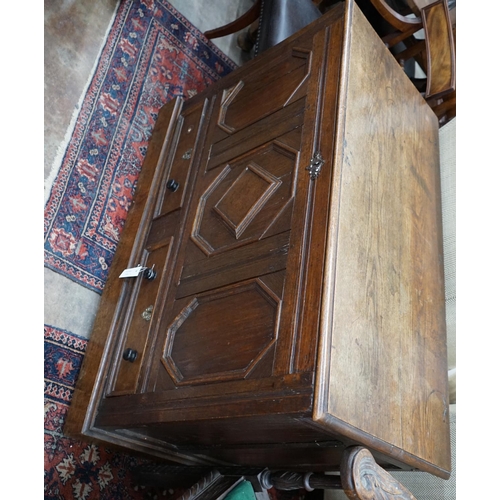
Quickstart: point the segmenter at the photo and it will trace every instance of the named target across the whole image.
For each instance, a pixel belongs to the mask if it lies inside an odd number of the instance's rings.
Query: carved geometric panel
[[[281,183],[281,181],[258,165],[251,161],[231,186],[217,203],[213,210],[217,213],[233,232],[237,240],[246,228],[255,217],[258,212]]]
[[[277,141],[275,141],[255,149],[225,165],[200,198],[191,236],[194,243],[207,255],[225,251],[250,241],[255,241],[262,237],[288,203],[294,196],[298,154],[297,150]]]
[[[251,281],[205,293],[193,298],[182,310],[168,328],[164,354],[162,361],[169,374],[177,385],[181,385],[243,379],[250,373],[276,342],[280,314],[281,300],[260,279]]]
[[[221,129],[230,134],[236,130],[225,123],[227,110],[229,106],[234,100],[244,85],[244,81],[240,81],[239,83],[228,89],[224,89],[223,92],[219,113],[218,125]]]
[[[235,85],[224,90],[222,95],[217,124],[219,128],[228,134],[232,134],[269,115],[303,95],[307,87],[306,82],[310,74],[312,59],[310,50],[296,47],[291,50],[288,57],[276,63],[272,69],[254,75],[244,81],[240,81]]]

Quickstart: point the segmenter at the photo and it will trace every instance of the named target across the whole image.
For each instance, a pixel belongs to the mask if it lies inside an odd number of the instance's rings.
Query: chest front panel
[[[138,279],[123,310],[122,340],[116,353],[117,367],[108,384],[108,397],[142,392],[181,395],[183,389],[202,393],[207,384],[239,383],[237,393],[252,391],[252,380],[285,376],[297,372],[296,343],[301,315],[301,301],[306,275],[304,269],[308,256],[307,239],[314,210],[319,210],[314,181],[307,169],[318,145],[317,123],[325,68],[323,62],[327,35],[322,31],[315,37],[290,46],[253,72],[231,81],[207,99],[187,102],[178,116],[173,142],[158,169],[163,169],[153,204],[155,208],[149,221],[149,231],[142,244],[136,241],[136,254],[141,255],[141,264],[157,271],[155,280]],[[138,358],[131,363],[122,356],[127,349],[138,351]]]
[[[303,227],[310,200],[306,186],[310,181],[306,169],[310,143],[306,138],[315,130],[305,122],[306,94],[311,81],[314,52],[311,46],[292,47],[273,63],[278,72],[266,67],[222,90],[215,96],[204,151],[200,156],[197,176],[172,284],[167,296],[168,307],[162,318],[148,389],[157,392],[222,383],[239,380],[241,392],[250,391],[250,381],[289,373],[293,351],[286,352],[295,334],[297,309],[297,290],[300,286],[300,258],[292,257],[293,227]],[[322,68],[317,63],[315,72],[320,73]]]

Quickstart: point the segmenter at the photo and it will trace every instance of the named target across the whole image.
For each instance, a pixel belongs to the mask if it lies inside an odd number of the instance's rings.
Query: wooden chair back
[[[439,119],[440,127],[456,115],[456,67],[454,31],[447,0],[438,0],[422,8],[420,17],[408,17],[397,12],[384,0],[369,0],[379,13],[392,27],[393,31],[382,36],[382,40],[391,51],[402,66],[410,59],[415,59],[426,74],[424,81],[417,79],[411,79],[420,91]],[[402,41],[406,49],[396,53],[394,47]],[[414,35],[422,29],[425,37],[421,40]]]
[[[455,91],[455,46],[449,10],[446,0],[439,0],[421,9],[423,28],[424,28],[427,60],[427,79],[426,98],[428,99],[441,97]]]

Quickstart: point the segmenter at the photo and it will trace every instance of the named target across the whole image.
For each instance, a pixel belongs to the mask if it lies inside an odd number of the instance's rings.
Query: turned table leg
[[[213,500],[225,494],[244,477],[252,482],[255,492],[265,493],[270,487],[279,490],[291,490],[304,489],[309,492],[318,489],[342,489],[350,500],[417,500],[402,484],[376,463],[370,451],[360,446],[347,447],[343,455],[339,475],[329,475],[320,473],[287,471],[272,471],[260,468],[232,467],[199,467],[160,465],[151,465],[141,466],[137,471],[139,483],[157,486],[170,486],[174,482],[191,485],[178,500]],[[262,494],[257,497],[257,500],[262,500]]]

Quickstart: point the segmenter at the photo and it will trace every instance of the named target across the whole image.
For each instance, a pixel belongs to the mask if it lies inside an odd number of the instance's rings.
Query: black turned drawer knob
[[[134,362],[137,357],[138,354],[137,351],[130,348],[128,348],[124,351],[123,355],[123,359],[130,362]]]
[[[155,279],[157,275],[156,270],[155,272],[153,268],[146,268],[143,272],[143,277],[149,281],[151,281]]]
[[[167,183],[166,188],[173,192],[174,192],[178,189],[179,185],[179,184],[176,180],[172,179],[170,179]]]

